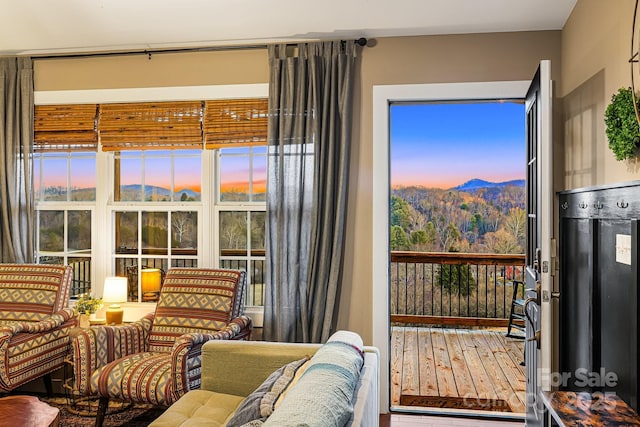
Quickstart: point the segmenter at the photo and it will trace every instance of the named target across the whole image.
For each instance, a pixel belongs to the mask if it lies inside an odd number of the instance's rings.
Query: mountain
[[[503,182],[491,182],[480,179],[472,179],[460,185],[452,188],[459,191],[464,191],[468,192],[472,191],[476,191],[483,188],[500,188],[509,186],[524,187],[525,185],[525,179],[516,180],[512,180]]]
[[[150,185],[145,185],[145,198],[151,197],[153,195],[156,197],[164,197],[169,198],[170,194],[170,190],[163,187],[154,186]],[[142,186],[139,184],[132,184],[128,185],[121,186],[122,191],[126,191],[140,193]],[[179,195],[186,193],[188,197],[199,197],[200,194],[190,189],[182,189],[176,192],[176,194]]]

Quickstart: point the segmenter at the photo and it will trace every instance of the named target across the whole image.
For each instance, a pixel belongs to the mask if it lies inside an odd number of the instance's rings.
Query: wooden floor
[[[524,421],[517,422],[513,421],[481,420],[470,418],[457,418],[440,416],[407,415],[405,414],[380,415],[379,427],[525,427]]]
[[[512,413],[525,413],[525,367],[520,365],[523,359],[523,340],[505,338],[505,330],[479,330],[403,327],[392,327],[391,335],[391,402],[392,408],[400,406],[400,396],[427,396],[457,399],[486,407],[492,402],[501,401],[508,403]]]

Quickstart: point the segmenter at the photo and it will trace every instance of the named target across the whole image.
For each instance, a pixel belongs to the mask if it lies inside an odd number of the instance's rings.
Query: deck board
[[[472,333],[471,338],[476,345],[476,348],[483,361],[483,365],[491,381],[498,398],[505,400],[508,402],[513,412],[518,412],[523,413],[525,409],[523,402],[524,394],[522,394],[522,400],[517,393],[511,386],[498,360],[494,356],[486,339],[485,334],[479,333]]]
[[[464,356],[461,344],[459,341],[455,330],[442,329],[443,336],[448,348],[448,352],[450,357],[450,362],[457,389],[457,396],[468,398],[477,398],[477,395],[472,376],[467,365],[467,362]]]
[[[476,392],[475,397],[482,399],[497,399],[498,395],[494,389],[492,382],[484,366],[484,362],[478,351],[475,343],[466,329],[457,331],[458,338],[461,344],[465,360],[469,367],[468,369],[470,373],[473,372],[471,376]]]
[[[423,327],[392,327],[391,336],[391,407],[399,405],[400,395],[492,399],[500,399],[508,402],[513,412],[520,413],[525,412],[524,389],[526,384],[524,367],[519,365],[522,359],[523,341],[504,337],[504,333],[499,331],[433,328]]]
[[[500,361],[500,365],[513,389],[517,391],[524,391],[526,386],[526,381],[524,376],[518,374],[521,372],[519,366],[510,356],[507,350],[505,349],[502,338],[492,333],[486,333],[485,336],[493,353],[495,358]]]
[[[434,358],[436,366],[436,379],[438,386],[439,396],[448,397],[454,397],[459,396],[457,390],[450,359],[447,344],[444,338],[444,335],[432,330],[431,338],[432,342]]]
[[[505,340],[505,347],[507,351],[516,364],[524,375],[526,374],[525,366],[519,364],[524,360],[523,345],[524,341],[515,339]]]
[[[402,378],[404,351],[403,349],[404,345],[404,328],[392,328],[390,347],[390,378],[391,388],[390,393],[392,402],[399,402],[402,385]]]
[[[401,379],[402,377],[402,390],[401,394],[408,395],[415,395],[419,394],[420,387],[419,384],[419,360],[418,343],[417,328],[409,328],[405,330],[403,356],[403,369]]]
[[[439,396],[436,375],[436,366],[431,339],[431,333],[429,329],[425,328],[417,328],[419,346],[418,348],[419,352],[420,386],[420,395],[427,396]]]
[[[526,378],[521,372],[519,365],[514,362],[507,351],[504,347],[504,342],[503,337],[490,333],[485,333],[484,336],[487,341],[495,359],[499,362],[499,366],[503,371],[508,381],[508,383],[524,409],[525,403]]]

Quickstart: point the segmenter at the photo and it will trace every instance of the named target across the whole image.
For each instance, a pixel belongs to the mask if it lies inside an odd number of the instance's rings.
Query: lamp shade
[[[146,268],[141,270],[141,285],[143,293],[150,292],[159,292],[161,287],[161,273],[160,269],[156,268]]]
[[[106,303],[119,303],[127,301],[127,277],[107,277],[105,280],[103,292],[103,301]]]

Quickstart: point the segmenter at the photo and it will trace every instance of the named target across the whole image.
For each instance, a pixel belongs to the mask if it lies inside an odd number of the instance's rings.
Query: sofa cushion
[[[50,315],[68,306],[71,281],[73,277],[71,267],[61,265],[27,264],[0,264],[0,324],[8,324],[15,322],[36,322],[48,319]]]
[[[224,426],[226,421],[243,399],[243,396],[238,396],[204,390],[193,390],[188,393],[189,398],[184,398],[179,400],[171,406],[171,409],[165,412],[158,418],[150,424],[150,427],[217,427]]]
[[[249,422],[260,419],[265,419],[272,414],[277,400],[288,388],[298,373],[302,370],[309,359],[305,358],[291,362],[283,366],[271,374],[255,391],[245,398],[236,411],[232,418],[227,422],[226,427],[239,427],[244,425]]]
[[[91,379],[91,388],[92,394],[99,394],[103,396],[143,403],[151,403],[159,405],[167,403],[171,404],[179,398],[175,392],[175,385],[171,373],[171,353],[155,353],[147,352],[128,355],[109,363],[93,372]],[[126,397],[123,393],[127,393]]]
[[[351,418],[353,411],[354,394],[360,378],[360,374],[364,361],[361,338],[357,334],[344,332],[335,334],[316,352],[308,364],[304,373],[295,386],[289,390],[286,397],[272,415],[264,421],[264,426],[276,426],[281,427],[290,426],[327,427],[343,427]],[[249,425],[259,425],[257,422]]]

